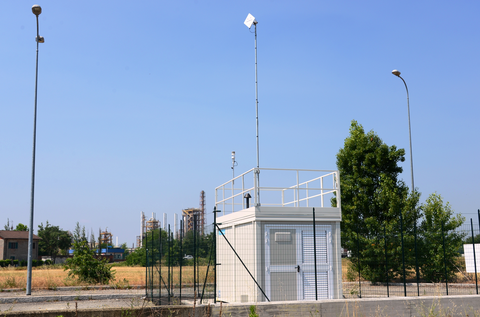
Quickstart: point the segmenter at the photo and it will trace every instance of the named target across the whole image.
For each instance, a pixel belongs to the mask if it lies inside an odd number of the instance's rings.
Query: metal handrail
[[[244,194],[250,193],[252,197],[252,201],[251,206],[260,206],[260,193],[277,192],[281,194],[281,201],[266,201],[268,198],[261,202],[261,206],[295,206],[299,207],[301,203],[308,207],[311,201],[316,198],[320,198],[320,207],[324,207],[324,199],[326,195],[336,194],[337,200],[337,206],[340,207],[340,197],[339,172],[330,170],[294,169],[257,168],[253,168],[245,172],[222,184],[215,189],[215,206],[222,208],[223,213],[228,212],[226,207],[230,206],[232,212],[236,211],[235,208],[240,206],[243,210],[245,206]],[[256,175],[257,171],[262,171],[295,172],[296,178],[293,186],[258,186]],[[317,173],[326,173],[319,176],[316,176],[306,181],[299,182],[300,177],[300,173],[304,174]],[[324,183],[328,178],[332,179],[332,186],[327,187],[323,187]],[[286,200],[286,194],[291,195],[293,190],[293,199]],[[241,181],[241,187],[235,185]],[[262,183],[265,184],[265,179],[262,177]],[[317,181],[319,185],[311,184]],[[240,196],[241,202],[237,202]],[[247,181],[248,187],[245,186]]]

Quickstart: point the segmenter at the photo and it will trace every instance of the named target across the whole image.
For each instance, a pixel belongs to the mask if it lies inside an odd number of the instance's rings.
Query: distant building
[[[119,248],[108,247],[107,249],[104,248],[100,249],[100,257],[102,258],[106,258],[110,263],[113,262],[119,262],[125,260],[125,249]],[[73,256],[75,250],[71,249],[69,251],[69,256]],[[94,251],[95,255],[98,255],[98,249],[97,249],[95,250]]]
[[[0,230],[0,260],[5,260],[9,259],[14,260],[27,261],[28,257],[28,241],[29,231],[12,231]],[[38,243],[41,238],[33,234],[33,240],[32,259],[37,261],[38,257]]]

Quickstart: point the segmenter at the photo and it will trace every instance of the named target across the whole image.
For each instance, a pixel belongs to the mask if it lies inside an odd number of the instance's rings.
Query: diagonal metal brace
[[[238,259],[242,264],[246,270],[249,274],[252,279],[258,287],[269,303],[270,301],[270,300],[265,293],[261,287],[253,276],[250,272],[247,267],[237,253],[224,234],[217,224],[215,224],[215,225],[226,241],[232,250],[235,254]]]

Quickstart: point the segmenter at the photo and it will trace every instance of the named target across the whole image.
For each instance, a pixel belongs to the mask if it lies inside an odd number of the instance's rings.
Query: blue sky
[[[214,188],[231,178],[231,151],[236,151],[239,173],[256,166],[254,52],[254,36],[243,23],[249,12],[258,20],[258,55],[260,146],[260,167],[336,169],[335,156],[347,136],[351,120],[356,119],[367,131],[373,130],[388,144],[407,149],[402,179],[410,185],[410,170],[406,92],[402,81],[390,73],[394,69],[400,70],[409,87],[411,112],[415,181],[423,199],[436,190],[458,212],[470,219],[480,207],[478,195],[479,163],[479,66],[478,15],[480,4],[474,1],[156,1],[41,1],[40,34],[46,38],[39,51],[39,69],[35,211],[35,226],[46,221],[72,231],[77,221],[89,231],[108,228],[119,241],[131,245],[139,233],[141,211],[149,215],[154,211],[160,219],[165,212],[173,225],[173,214],[189,207],[198,207],[200,191],[205,190],[209,217],[214,204]],[[4,1],[0,14],[0,183],[0,223],[3,228],[8,218],[16,224],[29,222],[35,68],[36,24],[30,3],[23,1]]]

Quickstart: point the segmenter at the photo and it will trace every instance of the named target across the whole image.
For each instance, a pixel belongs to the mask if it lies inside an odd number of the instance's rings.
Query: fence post
[[[146,278],[145,293],[146,298],[150,298],[148,294],[149,285],[148,274],[149,267],[148,266],[148,246],[146,246],[144,245],[146,253],[145,259],[146,263],[145,278]],[[142,239],[142,237],[139,238]],[[146,238],[145,241],[146,243]]]
[[[417,243],[417,220],[416,213],[415,211],[414,228],[414,236],[415,260],[415,266],[416,276],[417,292],[417,296],[421,296],[419,294],[419,271],[418,262]]]
[[[197,260],[197,243],[196,239],[197,233],[197,216],[198,215],[194,214],[193,233],[194,237],[193,238],[193,244],[194,248],[193,252],[194,270],[194,300],[196,300],[196,295],[197,289],[196,284],[197,278],[196,274]]]
[[[359,279],[359,298],[361,298],[361,272],[360,251],[359,234],[357,230],[357,247],[358,261]]]
[[[404,293],[405,298],[407,296],[406,285],[406,276],[405,265],[404,246],[403,227],[403,219],[402,212],[400,212],[400,216],[401,234],[401,240],[402,256],[403,274]]]
[[[318,300],[317,278],[317,262],[316,235],[316,225],[315,212],[315,208],[313,208],[313,233],[314,251],[314,263],[315,281],[315,300]]]
[[[163,249],[162,236],[162,230],[163,229],[159,228],[159,245],[158,249],[159,267],[159,300],[161,304],[161,298],[162,280],[163,280],[162,273],[162,253]],[[153,236],[153,230],[152,232],[152,238]]]
[[[179,256],[180,254],[179,261],[179,287],[180,285],[179,294],[179,299],[181,303],[182,293],[182,275],[183,255],[183,220],[180,220],[180,233],[177,232],[180,245],[180,251]]]
[[[473,254],[474,262],[475,274],[476,290],[477,296],[478,294],[478,289],[477,272],[476,256],[475,247],[474,235],[473,226],[473,221],[471,217],[471,226],[472,242]]]
[[[386,227],[386,226],[384,222],[384,240],[385,258],[385,269],[387,285],[387,297],[389,297],[389,285],[388,268],[388,259],[387,244]]]
[[[168,266],[168,287],[167,289],[171,290],[169,291],[168,302],[170,305],[170,300],[172,292],[171,284],[171,270],[170,272],[171,266],[171,246],[170,227],[170,223],[168,226],[167,240],[168,256],[167,260]]]
[[[442,221],[442,228],[441,226],[442,232],[442,240],[443,244],[444,262],[445,277],[446,289],[446,294],[448,297],[448,286],[447,269],[446,257],[445,242],[445,238],[444,225],[444,221]]]

